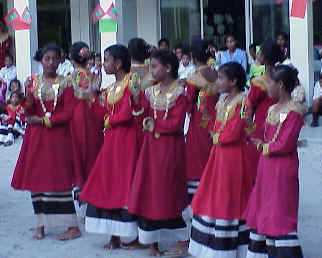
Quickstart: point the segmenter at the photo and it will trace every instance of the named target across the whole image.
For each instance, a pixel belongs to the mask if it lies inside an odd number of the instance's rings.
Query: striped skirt
[[[89,204],[88,204],[86,212],[85,224],[85,228],[87,232],[91,233],[106,234],[112,236],[126,237],[127,238],[137,237],[138,234],[136,217],[128,213],[127,209],[118,209],[110,210],[97,208]]]
[[[276,258],[303,258],[303,255],[302,251],[297,234],[298,233],[292,233],[285,236],[277,237],[267,237],[257,234],[254,230],[250,234],[250,242],[247,253],[247,258],[271,258],[269,257]]]
[[[193,256],[199,258],[245,258],[249,241],[249,231],[244,221],[236,220],[230,220],[212,219],[205,217],[194,216],[192,224],[192,229],[189,249],[189,253]]]
[[[3,144],[7,142],[8,134],[9,133],[8,130],[8,126],[6,125],[4,125],[0,123],[0,144]]]
[[[138,226],[139,242],[146,245],[149,244],[164,242],[170,242],[187,241],[189,238],[189,230],[186,224],[182,218],[173,219],[169,220],[160,220],[158,221],[145,219],[140,217],[138,220]]]
[[[189,182],[188,180],[187,187],[188,191],[189,203],[191,203],[194,196],[199,186],[200,180],[190,180]]]
[[[65,192],[57,192],[35,193],[31,193],[32,201],[34,212],[37,216],[37,227],[44,226],[58,226],[75,227],[78,225],[75,210],[73,199],[71,191]]]

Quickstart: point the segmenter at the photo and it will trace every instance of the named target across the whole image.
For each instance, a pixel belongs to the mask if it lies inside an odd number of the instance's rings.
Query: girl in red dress
[[[298,210],[299,200],[299,182],[298,175],[299,163],[297,149],[297,144],[300,132],[304,122],[301,106],[291,100],[291,94],[296,85],[297,73],[293,68],[284,65],[280,65],[275,68],[272,74],[272,83],[268,89],[270,96],[278,99],[278,103],[272,106],[269,110],[265,125],[264,140],[253,140],[261,154],[260,158],[256,183],[251,195],[245,214],[247,224],[253,231],[250,236],[250,243],[247,257],[258,258],[265,258],[269,257],[280,258],[290,257],[295,258],[302,258],[303,256],[297,235]]]
[[[248,172],[245,165],[246,157],[246,135],[245,131],[246,125],[243,108],[244,102],[244,97],[242,92],[246,83],[246,75],[242,66],[237,63],[228,63],[220,67],[217,80],[218,90],[222,95],[216,106],[217,115],[215,123],[212,131],[213,135],[213,145],[209,159],[204,171],[199,187],[194,197],[192,204],[192,208],[194,216],[192,224],[192,228],[189,251],[194,256],[200,258],[240,258],[246,256],[249,234],[242,216],[247,203],[254,179]]]
[[[210,66],[207,65],[208,55],[208,44],[204,41],[198,41],[193,44],[192,49],[192,56],[197,67],[197,71],[187,78],[186,87],[188,97],[190,104],[190,120],[188,133],[186,139],[186,164],[189,196],[191,201],[198,186],[205,166],[208,160],[212,144],[212,139],[210,133],[212,122],[216,116],[215,108],[218,98],[216,92],[216,86],[217,72],[212,70]]]
[[[248,131],[251,137],[257,138],[263,140],[264,124],[267,114],[269,107],[275,103],[275,100],[271,98],[268,94],[267,90],[268,86],[271,81],[271,73],[275,65],[281,58],[281,53],[280,49],[277,44],[272,41],[268,40],[262,44],[260,54],[260,58],[262,65],[265,65],[265,73],[263,76],[257,77],[251,80],[251,84],[249,92],[247,98],[246,107],[246,113],[250,126]],[[249,170],[256,173],[260,154],[252,144],[248,144],[248,150],[249,154],[248,163]]]
[[[143,143],[138,160],[133,183],[129,197],[129,211],[138,216],[139,236],[140,243],[152,245],[150,250],[152,256],[158,256],[162,255],[157,244],[162,241],[184,241],[188,239],[188,230],[182,216],[182,212],[187,205],[187,197],[184,155],[185,146],[183,130],[185,115],[187,108],[187,101],[185,95],[184,88],[178,84],[176,80],[178,77],[178,62],[174,53],[164,50],[160,50],[152,53],[151,66],[152,74],[155,80],[160,81],[158,85],[148,88],[145,92],[145,96],[142,101],[145,108],[145,118],[143,122],[144,134]],[[182,253],[182,250],[174,250],[174,254]]]
[[[137,87],[132,84],[130,71],[131,65],[130,55],[126,47],[119,45],[113,45],[105,50],[104,59],[104,68],[107,74],[114,74],[116,78],[116,82],[107,88],[104,99],[104,107],[94,104],[95,112],[98,117],[104,117],[105,131],[104,142],[88,179],[81,193],[80,199],[89,203],[87,208],[85,225],[88,232],[106,234],[112,236],[111,240],[104,248],[109,249],[120,248],[120,237],[137,237],[137,226],[136,219],[127,212],[128,200],[139,152],[139,139],[138,134],[139,130],[135,118],[134,111],[136,107],[135,103],[137,94]]]
[[[75,69],[71,76],[71,81],[73,85],[74,93],[76,104],[73,113],[73,117],[70,125],[71,129],[74,167],[76,177],[75,185],[80,188],[83,187],[93,166],[103,141],[103,119],[97,119],[93,111],[92,99],[95,99],[98,89],[99,77],[94,77],[86,68],[87,62],[90,56],[89,46],[83,42],[75,42],[71,48],[71,56]]]
[[[45,226],[59,223],[68,227],[66,232],[58,236],[58,240],[70,240],[78,237],[81,235],[78,227],[72,195],[72,187],[74,179],[73,174],[73,169],[71,141],[71,137],[69,123],[72,117],[73,103],[73,89],[65,78],[57,75],[56,71],[59,64],[60,56],[60,48],[54,44],[49,44],[43,48],[41,61],[44,69],[44,74],[30,79],[27,89],[26,114],[28,124],[20,154],[17,162],[12,181],[12,187],[18,190],[26,190],[31,192],[34,211],[37,216],[37,227],[35,231],[34,238],[39,240],[45,238]]]

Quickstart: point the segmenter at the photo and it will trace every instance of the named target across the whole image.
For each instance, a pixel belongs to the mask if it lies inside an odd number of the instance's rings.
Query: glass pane
[[[205,38],[213,40],[216,45],[220,48],[225,48],[225,35],[230,33],[234,34],[239,43],[240,47],[245,48],[245,2],[240,0],[226,0],[222,1],[204,0],[203,2],[204,14],[203,23],[204,21],[204,32]]]
[[[38,39],[39,47],[43,46],[49,42],[55,42],[61,46],[65,49],[69,49],[71,42],[71,21],[70,4],[70,0],[57,0],[53,1],[41,0],[37,0],[38,35]]]
[[[275,39],[278,33],[283,32],[287,33],[289,35],[290,28],[289,21],[289,0],[252,0],[253,14],[253,42],[257,44],[261,44],[265,39]]]
[[[165,37],[169,39],[172,46],[180,42],[191,42],[192,39],[197,37],[199,38],[201,37],[200,12],[200,0],[160,0],[161,8],[161,31],[162,37]]]

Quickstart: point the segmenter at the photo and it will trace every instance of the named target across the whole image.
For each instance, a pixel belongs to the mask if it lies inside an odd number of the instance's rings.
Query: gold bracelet
[[[262,149],[262,152],[264,156],[268,156],[269,154],[269,144],[263,144],[262,147],[263,151]]]
[[[109,117],[107,116],[104,121],[104,127],[105,129],[109,129],[110,127]]]
[[[51,128],[52,128],[52,124],[49,118],[45,116],[45,117],[42,118],[43,124],[46,126],[44,127]]]
[[[219,134],[217,133],[215,133],[212,138],[213,138],[213,144],[215,145],[219,144]]]

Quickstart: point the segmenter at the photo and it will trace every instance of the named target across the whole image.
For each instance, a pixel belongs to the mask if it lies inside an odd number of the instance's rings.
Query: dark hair
[[[22,88],[21,82],[17,79],[13,79],[15,80],[11,80],[9,86],[9,90],[12,91],[12,85],[13,83],[17,83],[19,87],[20,92]]]
[[[183,50],[184,47],[182,43],[178,43],[175,47],[174,50],[181,49]]]
[[[286,41],[288,41],[289,36],[288,35],[288,34],[284,32],[281,32],[277,34],[277,38],[280,37],[281,37]]]
[[[197,60],[197,61],[206,64],[210,56],[210,54],[208,51],[208,42],[200,39],[201,40],[195,40],[192,44],[191,50],[193,59]]]
[[[239,63],[235,62],[229,62],[225,64],[221,66],[220,65],[219,72],[220,72],[226,75],[228,79],[232,81],[235,80],[236,80],[236,86],[240,91],[244,91],[244,90],[246,83],[246,74],[244,69]]]
[[[44,46],[44,47],[39,50],[42,52],[40,52],[38,57],[40,57],[40,61],[41,61],[46,53],[50,51],[55,52],[60,58],[61,54],[61,48],[55,43],[49,43]],[[36,53],[37,55],[37,52]]]
[[[41,62],[42,49],[38,49],[35,53],[33,57],[33,59],[37,62]]]
[[[157,59],[161,64],[165,66],[170,65],[171,67],[171,75],[173,79],[177,79],[178,77],[179,62],[175,54],[172,52],[168,50],[156,50],[156,51],[152,53],[151,58]]]
[[[189,47],[187,46],[185,47],[183,47],[182,51],[182,55],[189,55],[187,56],[191,57],[191,51]]]
[[[126,73],[130,72],[131,66],[131,60],[129,52],[127,48],[123,45],[119,44],[115,44],[105,49],[104,53],[108,52],[109,54],[109,55],[113,56],[114,59],[116,59],[120,60],[122,64],[122,68]]]
[[[168,47],[170,47],[170,43],[168,39],[166,38],[161,38],[158,43],[158,47],[160,47],[162,43],[166,43]]]
[[[267,64],[272,66],[283,59],[283,55],[281,50],[280,48],[274,41],[270,40],[266,40],[261,46],[261,52],[264,58],[264,62]]]
[[[253,49],[253,51],[254,49],[256,53],[256,49],[257,45],[255,43],[251,43],[253,44],[249,45],[249,50]]]
[[[101,60],[101,53],[95,53],[95,57],[94,55],[95,58],[100,58]]]
[[[6,53],[5,56],[6,57],[10,58],[12,62],[13,61],[14,61],[13,55],[9,53]]]
[[[145,63],[144,62],[149,56],[149,46],[144,39],[140,38],[134,38],[130,40],[128,44],[128,48],[130,55],[132,59],[137,61],[141,63]]]
[[[78,41],[80,42],[75,42],[72,46],[70,51],[71,55],[71,59],[77,63],[83,66],[85,66],[90,58],[90,54],[89,47],[85,42]]]
[[[286,91],[287,91],[290,95],[296,86],[297,85],[298,73],[297,69],[291,67],[287,65],[279,65],[275,67],[274,68],[271,75],[273,80],[276,82],[277,82],[281,81],[283,84]]]
[[[229,33],[227,34],[226,34],[224,38],[225,42],[226,43],[228,39],[228,38],[232,37],[235,41],[236,39],[236,38],[234,34],[230,33]]]

